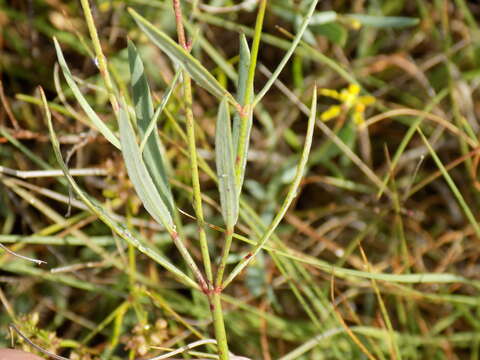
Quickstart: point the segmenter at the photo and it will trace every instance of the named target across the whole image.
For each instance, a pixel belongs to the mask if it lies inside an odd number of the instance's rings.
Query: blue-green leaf
[[[231,229],[236,224],[238,217],[238,200],[235,171],[235,159],[233,147],[230,117],[227,100],[223,99],[220,105],[217,118],[215,142],[216,164],[221,207],[222,215],[227,227]]]
[[[185,284],[194,288],[198,288],[198,284],[184,273],[167,259],[131,234],[129,230],[122,225],[118,223],[112,218],[111,214],[94,199],[83,192],[70,173],[61,155],[60,146],[58,139],[54,131],[50,113],[43,90],[40,90],[41,95],[50,135],[55,157],[70,185],[76,194],[94,214],[116,233],[139,251],[151,258],[170,272],[180,281]]]
[[[133,43],[129,40],[128,45],[128,53],[131,77],[131,83],[133,99],[138,129],[141,136],[145,144],[144,150],[142,155],[149,173],[160,196],[171,212],[173,211],[174,205],[172,194],[169,184],[167,172],[164,159],[164,148],[157,131],[149,131],[150,123],[155,120],[153,104],[149,86],[146,78],[142,61]],[[166,93],[171,94],[171,91]]]
[[[156,221],[165,226],[168,232],[172,233],[175,229],[173,222],[172,217],[167,205],[159,194],[151,177],[143,161],[138,144],[137,144],[134,130],[129,120],[126,104],[122,101],[118,114],[118,118],[120,133],[120,140],[122,148],[122,153],[127,169],[128,174],[133,184],[135,189],[145,208]]]
[[[419,22],[418,18],[407,17],[385,16],[378,16],[362,14],[349,14],[345,16],[359,22],[361,25],[366,26],[381,28],[394,28],[416,26]]]
[[[244,34],[240,35],[239,63],[238,67],[237,100],[240,105],[244,106],[245,104],[246,89],[250,64],[250,52],[247,40]],[[233,147],[236,151],[238,147],[240,128],[240,116],[238,112],[235,112],[233,118]],[[250,114],[248,119],[246,134],[248,140],[249,138],[252,125],[252,115]],[[241,179],[243,179],[243,175],[246,167],[246,156],[242,165],[242,172]],[[249,142],[245,141],[245,153],[248,153],[248,148]],[[239,188],[237,192],[240,192],[242,184],[237,184]]]
[[[315,25],[319,25],[333,22],[337,20],[337,13],[334,11],[324,11],[322,12],[314,12],[310,20],[310,24],[311,26]]]
[[[219,99],[227,98],[229,102],[235,106],[238,106],[238,104],[232,95],[223,87],[220,84],[210,72],[202,66],[200,62],[176,43],[167,35],[156,27],[135,11],[132,9],[128,10],[142,31],[163,51],[169,56],[171,60],[184,68],[197,83]]]
[[[57,56],[58,60],[64,76],[73,94],[80,105],[85,112],[92,123],[105,138],[116,147],[120,150],[120,143],[118,139],[114,134],[107,126],[98,116],[88,103],[75,82],[66,62],[64,57],[60,46],[56,38],[53,38]]]

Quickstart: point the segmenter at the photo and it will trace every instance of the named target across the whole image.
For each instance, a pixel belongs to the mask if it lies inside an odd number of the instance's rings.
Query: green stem
[[[247,141],[248,141],[249,119],[253,110],[250,106],[253,98],[253,89],[255,73],[260,41],[261,38],[265,12],[266,8],[267,0],[261,0],[259,8],[255,27],[255,31],[252,45],[250,63],[247,84],[245,88],[244,103],[243,110],[240,114],[240,127],[238,145],[236,151],[237,155],[236,160],[236,176],[239,193],[243,183],[243,177],[248,146]]]
[[[229,354],[227,338],[224,322],[223,313],[221,303],[221,291],[213,291],[211,298],[211,306],[213,319],[214,323],[215,337],[217,341],[218,351],[218,355],[220,360],[229,360]]]
[[[234,229],[231,227],[232,228],[227,228],[225,234],[225,242],[222,255],[217,273],[215,284],[215,288],[222,288],[222,283],[223,277],[225,270],[227,261],[231,246],[232,242]]]
[[[192,109],[192,99],[191,80],[188,74],[184,70],[183,75],[183,81],[185,101],[186,121],[188,148],[188,153],[189,151],[193,193],[194,207],[199,230],[199,238],[202,257],[207,278],[210,284],[213,282],[213,276],[205,229],[205,224],[202,205],[198,166],[195,136],[195,126]]]
[[[194,209],[196,216],[199,229],[199,239],[203,263],[209,285],[213,282],[213,276],[205,229],[205,224],[202,205],[197,156],[195,134],[195,125],[192,108],[192,103],[193,99],[191,85],[191,79],[187,72],[183,70],[182,74],[183,80],[183,86],[185,101],[185,109],[187,134],[188,150],[190,158],[190,164],[192,175],[192,183],[194,203]],[[186,51],[190,51],[188,46],[183,25],[183,18],[180,0],[173,0],[173,6],[175,15],[177,30],[178,42]],[[209,289],[204,287],[204,291],[208,293]]]
[[[113,84],[108,71],[106,58],[103,53],[101,45],[88,0],[81,0],[81,5],[84,11],[85,17],[94,48],[96,56],[98,63],[98,67],[103,78],[109,95],[109,99],[113,109],[116,114],[119,108],[118,106],[118,102],[115,96],[114,91]]]

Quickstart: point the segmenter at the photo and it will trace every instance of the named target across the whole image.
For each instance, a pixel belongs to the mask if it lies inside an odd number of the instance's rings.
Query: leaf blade
[[[235,171],[235,160],[233,146],[230,117],[227,100],[223,99],[220,105],[217,118],[216,129],[215,143],[216,163],[222,215],[228,229],[233,228],[237,221],[239,207]]]
[[[300,185],[306,167],[312,144],[316,115],[317,90],[315,85],[313,94],[306,136],[303,149],[294,179],[290,186],[287,194],[280,208],[277,212],[274,218],[253,249],[249,252],[248,256],[244,257],[234,268],[222,285],[224,289],[253,259],[264,246],[272,235],[282,220],[291,204],[296,196],[297,191]]]
[[[238,70],[237,97],[237,101],[243,106],[245,105],[246,93],[250,64],[251,60],[250,51],[245,35],[241,33],[240,40],[240,47],[239,52],[240,56]],[[241,124],[241,118],[239,113],[235,111],[233,118],[233,145],[235,150],[237,150],[239,141]],[[237,193],[240,194],[242,186],[247,162],[245,156],[241,165],[240,163],[240,181],[237,185]],[[246,122],[246,139],[249,139],[252,126],[253,114],[250,112],[245,120]],[[243,150],[245,154],[248,153],[249,141],[245,141]],[[250,92],[250,97],[253,97],[253,88]]]
[[[224,88],[220,84],[211,73],[200,64],[200,62],[187,52],[167,35],[152,24],[134,10],[129,7],[129,12],[139,27],[157,46],[169,56],[171,60],[182,66],[199,85],[207,90],[212,94],[218,98],[221,99],[226,96],[231,104],[235,106],[239,106],[237,102],[231,94]]]
[[[55,36],[53,39],[58,60],[64,76],[70,88],[76,99],[90,120],[100,133],[113,145],[120,150],[120,143],[118,139],[110,129],[98,116],[89,104],[83,95],[75,82],[66,62],[62,51],[60,46]]]
[[[417,25],[419,22],[418,18],[407,17],[387,16],[379,16],[364,14],[349,14],[345,16],[359,22],[361,25],[379,28],[392,28],[409,27]]]
[[[138,129],[145,145],[142,155],[149,173],[159,194],[167,206],[168,210],[172,212],[174,208],[174,203],[168,178],[167,168],[165,165],[165,156],[164,147],[157,132],[152,130],[156,127],[150,128],[150,124],[158,117],[159,112],[154,113],[153,103],[149,86],[146,77],[142,60],[134,44],[130,40],[128,43],[128,51],[129,65],[131,76],[131,83],[134,106],[137,119]],[[171,93],[167,91],[168,98],[161,104],[166,104]],[[160,113],[162,108],[160,107]]]
[[[122,148],[122,155],[124,159],[129,177],[133,184],[135,189],[145,208],[156,221],[165,226],[169,233],[174,233],[174,226],[172,217],[168,207],[158,192],[152,179],[143,161],[136,139],[135,133],[129,120],[125,102],[122,100],[118,114],[118,118],[120,133],[120,140]]]
[[[53,150],[57,161],[61,168],[68,182],[72,187],[73,190],[81,200],[85,203],[92,213],[93,213],[117,234],[139,251],[149,257],[174,275],[180,282],[197,289],[199,288],[198,284],[179,269],[166,258],[133,236],[128,229],[117,223],[105,209],[93,199],[83,192],[69,172],[67,166],[63,160],[58,139],[54,131],[50,113],[43,90],[40,90],[41,95]]]

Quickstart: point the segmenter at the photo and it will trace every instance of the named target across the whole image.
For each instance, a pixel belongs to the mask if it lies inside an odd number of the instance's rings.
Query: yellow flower
[[[324,121],[324,122],[336,117],[341,114],[341,107],[337,105],[333,105],[335,106],[330,106],[326,111],[321,114],[321,120]]]
[[[347,111],[352,110],[352,118],[355,124],[359,125],[364,123],[364,114],[366,107],[371,105],[375,102],[375,98],[371,96],[359,96],[361,88],[358,84],[350,84],[347,89],[343,89],[339,92],[332,89],[319,89],[319,94],[339,101],[342,105],[336,105],[330,106],[327,110],[322,113],[320,117],[322,121],[328,121],[340,115],[342,108]]]

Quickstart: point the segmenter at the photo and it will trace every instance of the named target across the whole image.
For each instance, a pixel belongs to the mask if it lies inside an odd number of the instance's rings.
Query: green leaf
[[[250,52],[247,40],[243,32],[240,36],[239,63],[238,69],[237,98],[238,103],[243,106],[245,105],[246,88],[247,86],[250,63]],[[238,146],[240,129],[240,114],[235,111],[233,118],[233,148],[237,150]],[[248,118],[247,129],[247,139],[249,138],[252,125],[252,117],[251,114]],[[243,175],[246,167],[246,159],[242,165],[243,172],[240,179],[243,179]],[[245,145],[246,147],[245,152],[247,154],[249,142],[247,141]],[[241,188],[241,184],[237,185]],[[253,93],[253,88],[251,92]]]
[[[298,45],[302,38],[308,26],[317,4],[319,0],[312,0],[312,1],[295,37],[292,42],[287,52],[284,56],[275,70],[272,74],[267,82],[264,86],[259,92],[256,96],[252,104],[253,107],[262,99],[277,79],[290,58],[293,54]]]
[[[83,192],[70,173],[62,157],[59,142],[54,131],[50,112],[42,89],[41,94],[50,135],[55,157],[69,183],[73,190],[77,195],[94,214],[108,226],[118,235],[139,251],[149,257],[170,272],[181,282],[194,288],[199,288],[198,284],[165,258],[157,252],[132,235],[128,229],[115,221],[105,208],[102,207],[96,200],[91,198]]]
[[[418,18],[405,17],[387,16],[378,16],[362,14],[349,14],[345,17],[358,21],[361,25],[366,26],[381,28],[395,28],[415,26],[420,22]]]
[[[181,69],[178,69],[174,76],[170,85],[166,89],[161,101],[156,110],[149,124],[141,143],[140,149],[142,153],[148,140],[151,134],[156,127],[157,122],[161,114],[165,108],[176,86],[181,74]],[[163,143],[160,142],[161,150],[161,154],[166,154],[163,147]],[[169,167],[168,158],[165,157],[166,162],[167,166],[167,175]]]
[[[232,95],[224,88],[220,84],[210,72],[202,66],[200,62],[176,43],[167,35],[152,24],[134,10],[130,8],[129,11],[139,27],[157,46],[169,56],[171,60],[184,68],[197,83],[219,99],[226,97],[233,106],[238,106],[238,104]]]
[[[54,43],[58,60],[64,76],[77,101],[85,112],[90,120],[93,124],[104,137],[113,145],[120,150],[120,143],[118,139],[114,134],[107,126],[98,116],[89,104],[83,95],[75,82],[66,62],[64,57],[60,46],[56,38],[53,37]]]
[[[333,43],[334,43],[343,47],[347,40],[348,32],[342,24],[334,23],[326,23],[328,24],[323,24],[310,27],[311,31],[315,34],[324,36]]]
[[[120,133],[120,140],[122,148],[122,153],[127,169],[128,174],[133,184],[135,189],[145,208],[156,221],[165,226],[169,233],[173,233],[175,230],[171,214],[166,204],[158,192],[152,179],[143,161],[136,139],[135,133],[129,120],[125,102],[121,101],[118,118]]]
[[[303,149],[296,171],[294,179],[290,186],[287,194],[280,208],[278,209],[274,218],[268,227],[258,241],[254,248],[249,251],[249,256],[243,258],[234,268],[222,285],[223,289],[247,266],[265,245],[276,229],[282,220],[296,196],[303,176],[305,171],[312,144],[316,115],[317,92],[316,85],[313,92],[312,103],[308,121],[307,132]]]
[[[249,46],[245,34],[241,33],[239,41],[240,42],[239,49],[239,58],[238,73],[237,94],[236,98],[240,105],[244,105],[245,103],[246,88],[248,79],[248,74],[250,66],[250,61],[251,59]]]
[[[149,131],[149,124],[156,119],[154,115],[158,116],[160,111],[154,114],[154,109],[149,86],[146,78],[142,61],[133,43],[129,40],[128,45],[128,53],[131,77],[131,84],[135,111],[139,133],[143,139],[145,147],[142,155],[149,173],[160,196],[168,208],[171,213],[174,207],[174,203],[168,179],[168,175],[164,160],[165,154],[163,150],[164,148],[157,131]],[[172,95],[171,91],[166,94]],[[168,98],[163,102],[166,104]]]
[[[227,228],[231,229],[236,224],[238,217],[238,212],[239,208],[235,172],[235,159],[233,147],[230,117],[227,100],[223,99],[220,105],[217,118],[215,142],[216,162],[218,181],[222,214]]]

